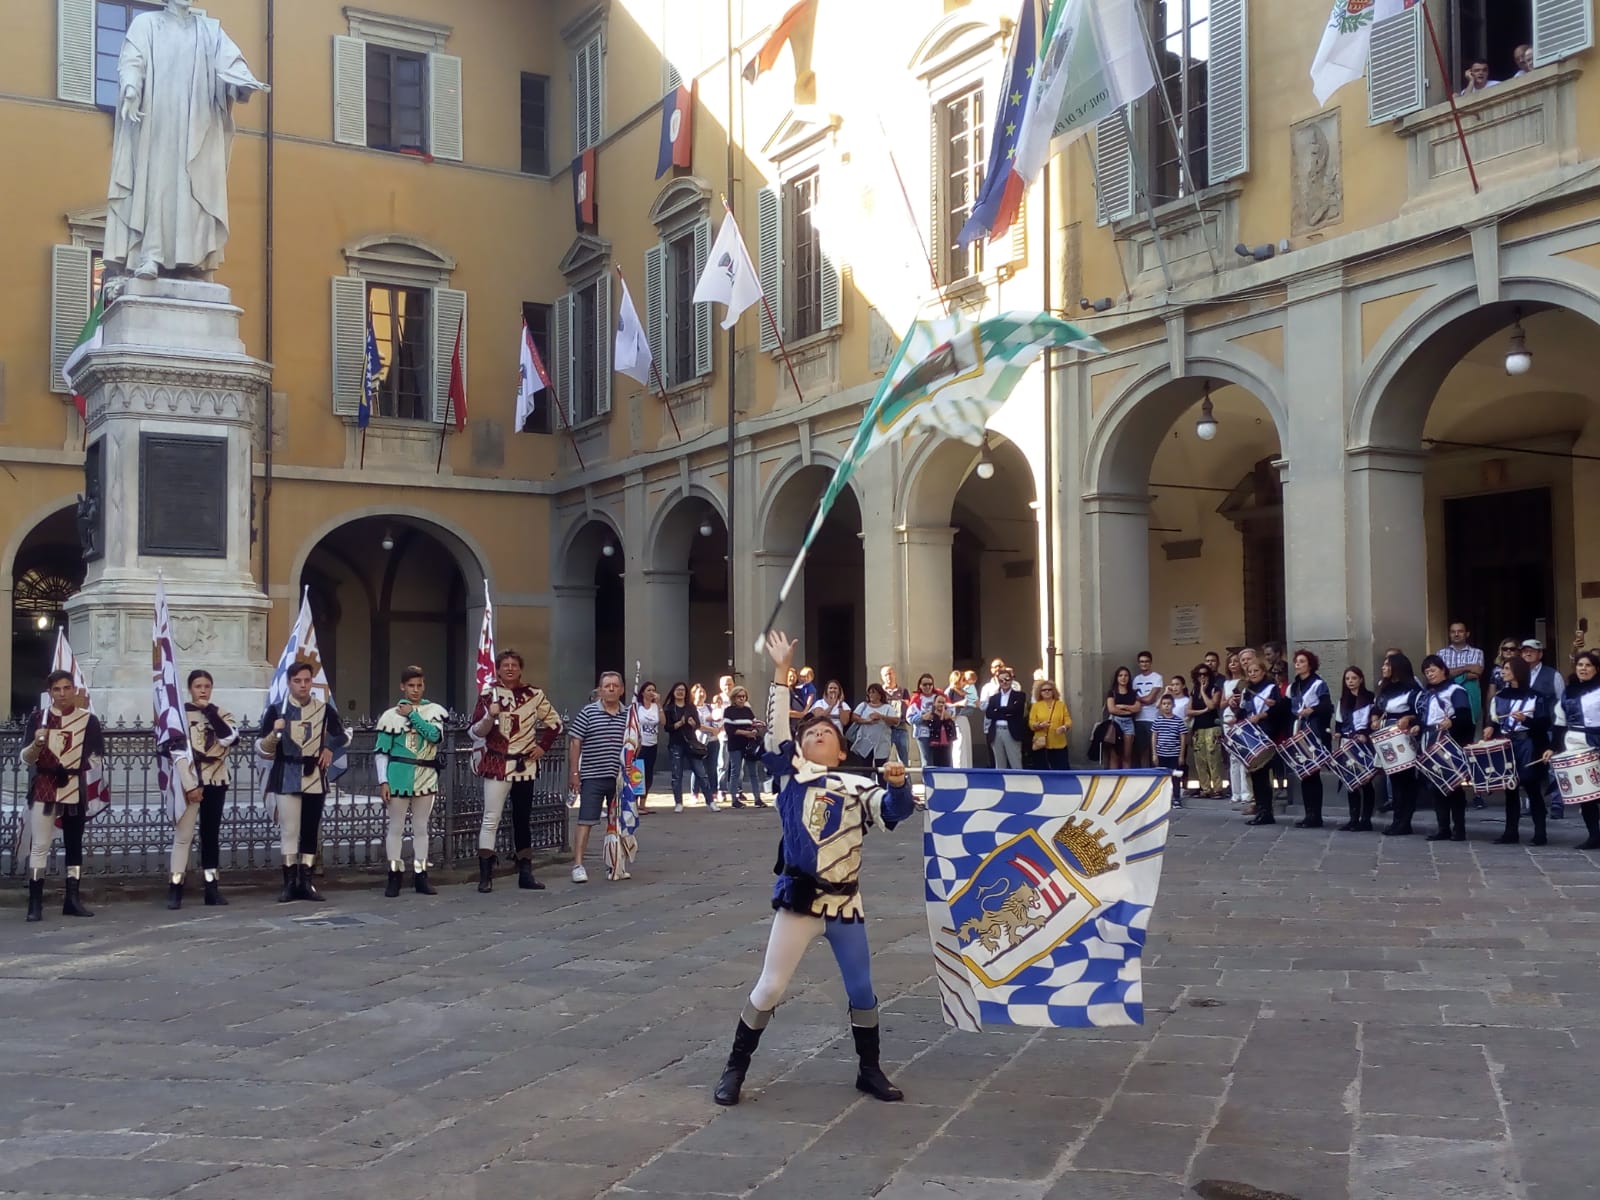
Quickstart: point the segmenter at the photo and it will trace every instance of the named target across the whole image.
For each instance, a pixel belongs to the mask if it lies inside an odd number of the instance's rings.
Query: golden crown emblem
[[[1055,833],[1052,840],[1070,852],[1088,876],[1098,876],[1119,869],[1120,865],[1112,860],[1113,847],[1103,843],[1104,834],[1098,832],[1086,821],[1072,817]]]

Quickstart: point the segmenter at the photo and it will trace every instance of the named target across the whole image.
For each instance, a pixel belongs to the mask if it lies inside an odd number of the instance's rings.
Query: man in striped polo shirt
[[[624,685],[621,673],[609,671],[600,675],[596,699],[585,706],[568,725],[569,788],[578,792],[580,800],[574,840],[574,862],[571,879],[576,883],[587,882],[587,873],[583,863],[592,828],[604,820],[606,805],[615,798],[620,772],[623,746],[627,724],[627,712],[621,701]]]

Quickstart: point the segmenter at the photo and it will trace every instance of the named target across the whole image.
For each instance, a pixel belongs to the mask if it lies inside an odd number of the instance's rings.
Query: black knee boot
[[[852,1032],[859,1061],[859,1067],[856,1088],[882,1101],[901,1101],[904,1093],[890,1081],[880,1066],[880,1033],[877,1008],[867,1010],[850,1010]],[[871,1024],[857,1024],[868,1020]]]
[[[42,877],[30,878],[28,886],[28,903],[26,921],[31,922],[42,921],[43,913],[43,902],[44,882]]]
[[[771,1010],[761,1012],[753,1009],[748,1004],[736,1027],[732,1048],[724,1070],[714,1091],[714,1100],[718,1105],[731,1106],[739,1104],[742,1086],[754,1052],[759,1044],[765,1025],[771,1016]],[[747,1023],[747,1019],[755,1021],[754,1025]]]
[[[283,885],[278,899],[278,903],[287,903],[296,899],[295,890],[295,865],[286,864],[282,866]]]
[[[1295,828],[1322,828],[1324,824],[1323,817],[1323,802],[1322,783],[1320,775],[1315,775],[1301,781],[1300,787],[1304,811],[1303,819],[1295,823]]]
[[[493,871],[497,861],[497,856],[491,851],[486,852],[480,849],[479,856],[479,879],[477,889],[479,893],[488,893],[492,892]]]
[[[1519,842],[1520,804],[1520,789],[1513,787],[1504,791],[1504,830],[1501,836],[1496,839],[1496,844],[1515,844]]]
[[[75,917],[93,917],[94,913],[83,904],[80,898],[80,879],[69,874],[65,882],[63,910],[63,915]]]
[[[1468,801],[1466,788],[1460,788],[1452,795],[1450,805],[1450,813],[1453,827],[1452,840],[1463,842],[1467,840],[1466,823],[1466,814]]]
[[[1438,841],[1449,840],[1451,836],[1451,828],[1450,811],[1451,797],[1435,791],[1434,808],[1437,827],[1435,832],[1427,836],[1426,841]]]
[[[1542,780],[1527,787],[1534,832],[1530,845],[1541,846],[1547,843],[1546,829],[1547,813],[1547,802],[1543,793]]]
[[[1590,802],[1578,806],[1582,815],[1589,837],[1576,848],[1582,850],[1600,850],[1600,802]]]
[[[532,853],[531,849],[517,851],[518,867],[518,885],[519,889],[536,890],[544,890],[546,886],[535,878],[531,859]]]

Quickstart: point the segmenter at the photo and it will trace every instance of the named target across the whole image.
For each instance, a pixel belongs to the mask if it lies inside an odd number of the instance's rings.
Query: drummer
[[[1600,749],[1600,656],[1594,651],[1582,650],[1574,657],[1574,673],[1567,685],[1563,701],[1567,724],[1566,749],[1573,750],[1584,748]],[[1577,805],[1583,817],[1589,837],[1577,847],[1581,850],[1600,850],[1600,802],[1588,802]]]
[[[1546,845],[1546,809],[1542,785],[1553,753],[1551,745],[1551,717],[1545,698],[1529,687],[1529,666],[1521,657],[1513,657],[1499,665],[1500,682],[1494,695],[1485,738],[1504,736],[1510,739],[1519,781],[1528,798],[1534,833],[1530,843],[1537,846]],[[1496,840],[1496,844],[1517,844],[1520,840],[1520,803],[1517,789],[1511,788],[1505,792],[1505,832]]]
[[[1318,656],[1309,649],[1296,649],[1293,658],[1294,679],[1289,684],[1289,707],[1295,718],[1295,730],[1309,730],[1325,752],[1329,746],[1329,728],[1333,710],[1332,697],[1326,684],[1317,673],[1320,663]],[[1304,818],[1296,823],[1295,828],[1323,828],[1323,786],[1320,771],[1300,779],[1300,789],[1304,807]]]
[[[1475,725],[1468,689],[1451,679],[1448,667],[1440,655],[1428,655],[1422,662],[1423,678],[1426,688],[1419,697],[1419,715],[1425,732],[1423,747],[1425,751],[1437,738],[1448,737],[1459,746],[1471,741]],[[1467,841],[1466,826],[1467,787],[1461,783],[1447,796],[1430,783],[1438,826],[1436,832],[1428,837],[1429,841]]]
[[[1253,655],[1247,660],[1245,684],[1234,694],[1241,722],[1254,725],[1275,742],[1282,742],[1292,719],[1287,704],[1277,686],[1268,676],[1266,662]],[[1276,824],[1273,808],[1272,762],[1271,758],[1250,773],[1251,787],[1255,800],[1255,814],[1247,824],[1253,825]]]
[[[1421,690],[1416,680],[1414,669],[1408,657],[1397,650],[1391,650],[1383,660],[1378,691],[1374,703],[1371,719],[1374,729],[1394,727],[1409,735],[1417,723],[1417,701]],[[1386,836],[1411,835],[1418,783],[1416,768],[1409,767],[1392,774],[1386,772],[1393,811],[1391,823],[1383,832]]]
[[[1335,716],[1335,726],[1338,736],[1334,751],[1339,751],[1348,740],[1370,745],[1370,719],[1374,696],[1367,686],[1360,667],[1348,666],[1343,675],[1343,685]],[[1348,789],[1349,820],[1338,828],[1342,831],[1372,831],[1376,799],[1374,783],[1370,777],[1367,782],[1355,788]]]

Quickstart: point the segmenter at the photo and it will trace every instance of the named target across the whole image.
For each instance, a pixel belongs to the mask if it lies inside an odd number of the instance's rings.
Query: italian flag
[[[86,420],[86,399],[77,386],[75,380],[79,367],[88,351],[100,347],[103,341],[102,323],[104,312],[104,298],[97,297],[73,350],[62,366],[62,377],[81,419]]]

